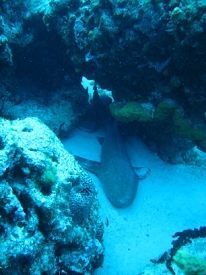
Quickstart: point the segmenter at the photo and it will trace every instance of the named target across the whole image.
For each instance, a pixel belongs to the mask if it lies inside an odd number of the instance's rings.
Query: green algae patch
[[[57,164],[51,157],[46,154],[44,154],[44,161],[43,159],[44,164],[44,168],[42,170],[41,179],[41,183],[42,185],[47,184],[52,185],[57,179]]]
[[[206,129],[205,129],[188,119],[179,111],[177,103],[175,101],[167,99],[168,100],[164,100],[157,105],[157,107],[150,103],[142,103],[134,101],[129,102],[125,104],[119,103],[112,103],[110,106],[110,111],[113,117],[118,121],[124,123],[128,123],[134,121],[145,123],[146,122],[150,122],[150,126],[158,127],[159,123],[165,125],[164,131],[167,132],[169,131],[174,132],[174,131],[180,136],[189,140],[190,140],[196,144],[200,150],[206,152]],[[147,127],[146,124],[143,126]],[[149,128],[147,129],[149,132]]]
[[[173,258],[174,262],[184,271],[186,275],[196,274],[197,275],[205,275],[206,266],[206,262],[205,260],[194,255],[188,253],[184,251],[178,250],[174,257]]]
[[[57,169],[55,165],[50,165],[48,168],[47,166],[43,172],[42,179],[43,183],[49,184],[53,184],[56,180],[57,176]]]
[[[183,137],[188,139],[196,143],[198,147],[202,148],[200,149],[206,152],[206,131],[203,129],[194,125],[191,121],[187,120],[179,111],[175,111],[173,118],[173,121],[176,133],[182,136]]]
[[[154,119],[158,121],[164,120],[168,118],[169,116],[173,115],[174,112],[177,107],[178,107],[176,103],[172,101],[161,101],[163,102],[159,103],[155,111],[154,115]]]
[[[175,110],[178,107],[176,103],[172,101],[166,100],[158,104],[159,105],[155,108],[153,104],[149,103],[141,103],[134,101],[129,102],[123,105],[124,104],[116,103],[112,103],[110,106],[110,110],[113,117],[117,120],[121,122],[126,123],[133,121],[146,122],[161,121],[166,119],[173,114]]]
[[[144,122],[152,121],[153,117],[154,109],[152,104],[148,103],[139,103],[134,101],[130,101],[132,102],[129,102],[124,105],[117,103],[112,103],[110,106],[110,111],[113,117],[117,120],[121,122],[126,123],[133,121],[137,121]]]

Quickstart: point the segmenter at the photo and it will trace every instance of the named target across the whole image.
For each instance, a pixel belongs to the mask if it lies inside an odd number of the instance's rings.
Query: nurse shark
[[[104,102],[99,96],[97,91],[94,86],[93,106],[94,106],[96,117],[104,126],[105,133],[105,137],[102,145],[101,156],[101,161],[99,162],[89,160],[76,156],[77,161],[87,170],[97,174],[100,180],[102,186],[105,193],[109,199],[115,206],[120,207],[124,207],[128,206],[133,202],[136,195],[139,179],[143,179],[147,177],[150,173],[150,169],[146,168],[133,168],[120,132],[119,133],[118,125],[117,121],[113,120],[110,114],[108,104],[104,104]]]

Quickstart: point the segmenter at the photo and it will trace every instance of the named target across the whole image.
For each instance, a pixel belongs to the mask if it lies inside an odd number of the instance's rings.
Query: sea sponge
[[[184,271],[186,275],[206,275],[206,261],[203,259],[180,250],[179,249],[173,258],[174,262]]]
[[[73,219],[76,223],[81,224],[88,216],[95,198],[96,198],[97,192],[94,185],[93,181],[87,176],[83,176],[80,180],[79,184],[73,187],[71,190],[69,198],[70,208],[72,215]]]

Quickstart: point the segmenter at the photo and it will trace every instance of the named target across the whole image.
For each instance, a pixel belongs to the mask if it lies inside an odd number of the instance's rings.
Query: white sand
[[[109,226],[105,228],[104,240],[105,250],[105,258],[103,267],[96,271],[94,275],[136,275],[141,271],[151,258],[156,258],[170,248],[171,248],[172,236],[175,232],[190,229],[198,228],[201,226],[206,226],[206,172],[204,167],[200,167],[180,165],[170,165],[164,162],[156,155],[152,152],[139,140],[135,138],[130,138],[127,142],[128,151],[134,166],[139,166],[150,167],[152,172],[147,179],[140,181],[136,198],[132,205],[124,209],[119,209],[113,206],[107,198],[96,175],[90,174],[97,187],[103,221],[109,219]],[[94,160],[100,160],[101,147],[95,137],[99,135],[98,133],[89,134],[75,129],[67,139],[63,141],[66,149],[71,153]]]

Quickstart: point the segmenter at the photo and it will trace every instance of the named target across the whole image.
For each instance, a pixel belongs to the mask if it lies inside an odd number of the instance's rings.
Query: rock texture
[[[104,250],[102,243],[103,231],[103,225],[98,214],[99,204],[97,198],[97,192],[93,182],[77,163],[72,155],[66,152],[61,143],[52,131],[39,120],[34,118],[27,118],[23,120],[12,121],[0,119],[0,212],[1,216],[0,225],[0,261],[2,274],[12,274],[16,275],[27,274],[35,275],[46,274],[91,274],[98,267],[102,266]]]

